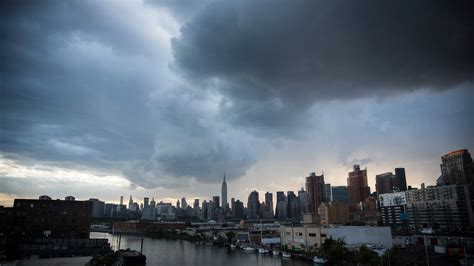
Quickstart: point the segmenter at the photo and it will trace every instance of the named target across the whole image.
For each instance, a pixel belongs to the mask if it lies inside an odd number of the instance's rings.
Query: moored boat
[[[313,261],[317,264],[326,264],[328,260],[323,257],[315,256],[313,259]]]
[[[283,258],[291,258],[291,254],[287,252],[283,252],[282,255]]]
[[[248,246],[246,247],[244,247],[243,250],[246,251],[250,251],[248,252],[252,251],[255,251],[255,248]]]
[[[259,253],[261,254],[265,254],[269,252],[268,250],[262,247],[261,246],[258,250]]]

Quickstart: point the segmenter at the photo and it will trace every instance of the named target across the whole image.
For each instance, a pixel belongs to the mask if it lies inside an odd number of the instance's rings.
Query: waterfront
[[[147,237],[143,237],[143,252],[147,257],[147,265],[224,265],[228,266],[235,265],[267,265],[276,266],[283,265],[294,266],[311,265],[314,263],[291,259],[284,259],[270,255],[261,255],[255,252],[246,252],[234,249],[230,250],[225,247],[209,245],[198,245],[186,240],[164,239],[159,239]],[[124,249],[128,248],[132,249],[139,250],[142,236],[128,235],[121,235],[121,248]],[[104,238],[108,239],[112,246],[116,247],[118,236],[106,233],[91,232],[91,238]]]

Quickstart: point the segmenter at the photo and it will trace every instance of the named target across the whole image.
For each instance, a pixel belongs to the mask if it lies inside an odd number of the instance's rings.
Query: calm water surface
[[[214,246],[210,245],[197,245],[192,242],[181,240],[158,239],[146,237],[143,237],[144,241],[143,252],[147,257],[147,265],[217,265],[221,266],[244,265],[269,265],[276,266],[285,265],[292,266],[313,265],[312,263],[293,259],[284,259],[268,255],[261,255],[255,252],[245,252],[241,250],[230,250],[225,247]],[[136,250],[140,250],[141,236],[126,235],[122,235],[121,240],[121,248],[124,249],[128,248]],[[107,238],[113,247],[117,246],[118,235],[113,235],[106,233],[91,232],[91,238]]]

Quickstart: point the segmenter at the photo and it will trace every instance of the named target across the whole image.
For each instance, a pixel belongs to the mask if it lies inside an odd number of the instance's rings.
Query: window
[[[316,234],[314,233],[309,233],[309,237],[316,237]]]
[[[326,234],[321,234],[321,237],[326,237]]]
[[[290,232],[286,232],[286,235],[290,235]]]

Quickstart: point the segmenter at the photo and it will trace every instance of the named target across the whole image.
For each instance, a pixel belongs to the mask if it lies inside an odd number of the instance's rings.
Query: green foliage
[[[378,265],[379,263],[379,258],[376,253],[364,245],[362,245],[357,253],[355,258],[357,262],[358,263],[362,265]]]
[[[228,243],[232,243],[236,236],[236,234],[234,232],[230,231],[229,231],[225,233],[227,240]]]
[[[328,260],[332,262],[347,260],[348,256],[348,251],[346,247],[345,246],[345,241],[342,239],[333,240],[331,237],[330,239],[326,239],[322,246],[325,254]]]

